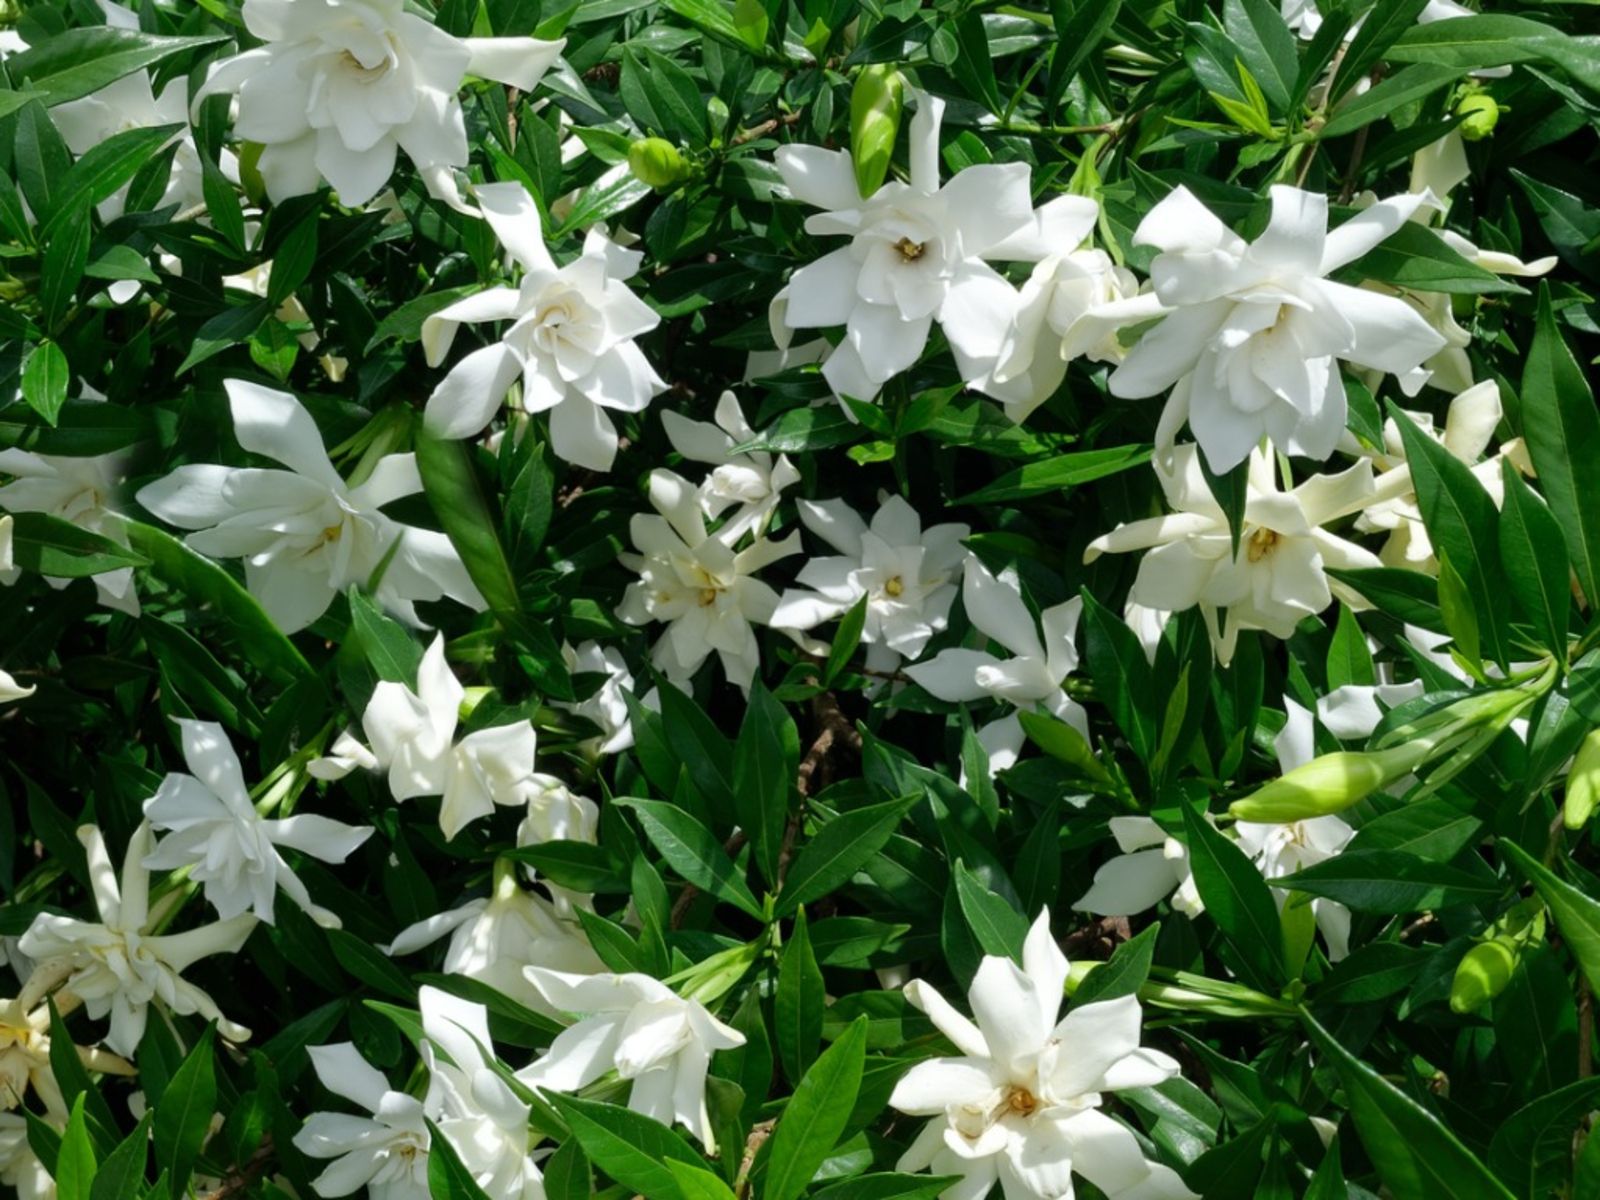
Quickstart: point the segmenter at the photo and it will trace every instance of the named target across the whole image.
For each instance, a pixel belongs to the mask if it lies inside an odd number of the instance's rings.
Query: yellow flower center
[[[890,578],[884,585],[884,591],[886,595],[892,598],[898,598],[904,593],[904,584],[901,576],[896,575]]]
[[[920,259],[925,252],[926,243],[913,242],[908,236],[904,236],[895,243],[895,248],[905,262],[914,262]]]
[[[1030,1116],[1036,1109],[1039,1103],[1036,1097],[1024,1087],[1017,1086],[1011,1088],[1005,1098],[1002,1107],[1005,1112],[1025,1117]]]
[[[1271,554],[1281,540],[1281,535],[1275,531],[1260,527],[1246,540],[1246,549],[1248,561],[1253,564],[1258,563],[1264,558]]]
[[[697,598],[699,607],[707,607],[715,604],[718,594],[717,589],[710,587],[701,588]]]

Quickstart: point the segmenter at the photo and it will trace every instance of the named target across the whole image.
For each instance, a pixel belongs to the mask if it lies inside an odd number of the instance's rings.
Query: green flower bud
[[[690,165],[671,143],[662,138],[651,137],[632,142],[628,152],[628,162],[632,174],[642,182],[655,189],[667,189],[686,178],[690,173]]]
[[[1496,939],[1474,945],[1459,963],[1453,980],[1450,997],[1450,1007],[1455,1013],[1464,1014],[1474,1012],[1501,993],[1509,982],[1518,962],[1517,945],[1508,939]]]
[[[1431,753],[1434,746],[1424,742],[1377,752],[1339,751],[1321,756],[1289,772],[1230,806],[1230,814],[1239,820],[1268,823],[1285,823],[1340,812],[1408,773]]]
[[[1576,830],[1586,825],[1600,800],[1600,728],[1588,733],[1578,748],[1567,777],[1563,810],[1564,822],[1567,828]]]
[[[1475,92],[1464,97],[1456,106],[1456,113],[1464,117],[1458,128],[1463,140],[1476,141],[1491,136],[1497,123],[1501,110],[1494,97],[1484,92]]]
[[[248,199],[257,204],[265,203],[267,195],[264,179],[260,172],[259,162],[265,147],[261,143],[245,141],[240,144],[238,160],[240,183]]]
[[[869,196],[880,187],[887,175],[903,111],[904,80],[897,68],[889,64],[872,64],[862,69],[856,78],[851,97],[851,153],[859,192],[864,197]]]

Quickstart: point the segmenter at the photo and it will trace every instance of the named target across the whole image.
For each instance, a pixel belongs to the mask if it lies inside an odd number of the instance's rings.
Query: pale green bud
[[[872,64],[860,70],[853,87],[851,101],[851,153],[859,192],[863,197],[870,196],[880,187],[887,175],[903,111],[904,80],[897,68],[889,64]]]
[[[655,189],[666,189],[683,180],[690,174],[690,166],[674,145],[662,138],[650,137],[635,141],[629,146],[628,161],[632,174],[643,183]]]
[[[1588,733],[1578,748],[1567,777],[1563,810],[1564,823],[1568,829],[1579,829],[1586,825],[1600,800],[1600,728]]]
[[[1477,141],[1491,136],[1497,124],[1501,110],[1493,96],[1483,92],[1477,92],[1465,96],[1456,106],[1456,113],[1464,117],[1457,129],[1465,141]]]
[[[1415,769],[1434,749],[1430,743],[1422,742],[1375,752],[1339,751],[1321,756],[1289,772],[1230,806],[1230,814],[1238,820],[1267,823],[1286,823],[1340,812]]]
[[[1450,1008],[1458,1014],[1471,1013],[1500,994],[1508,984],[1518,963],[1517,945],[1508,939],[1497,938],[1472,947],[1459,963],[1453,980],[1450,996]]]

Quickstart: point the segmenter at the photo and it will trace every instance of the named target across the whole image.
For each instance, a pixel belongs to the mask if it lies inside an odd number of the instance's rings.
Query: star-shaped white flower
[[[1130,350],[1108,382],[1113,395],[1129,398],[1152,396],[1175,386],[1162,419],[1162,438],[1167,444],[1185,419],[1215,473],[1236,467],[1266,437],[1283,453],[1327,459],[1345,428],[1347,404],[1339,362],[1406,376],[1445,345],[1443,338],[1405,302],[1325,278],[1385,240],[1430,198],[1405,194],[1381,201],[1329,232],[1327,196],[1282,186],[1273,187],[1270,224],[1254,242],[1247,243],[1222,224],[1185,186],[1172,190],[1142,221],[1133,240],[1159,250],[1150,267],[1155,297],[1172,311]]]
[[[307,1048],[318,1078],[329,1091],[362,1107],[371,1117],[329,1112],[313,1112],[292,1140],[299,1152],[318,1159],[334,1159],[311,1184],[320,1197],[343,1197],[365,1189],[373,1200],[429,1200],[428,1171],[430,1139],[423,1102],[407,1093],[392,1089],[383,1075],[364,1060],[351,1042]]]
[[[145,1028],[150,1005],[157,1000],[179,1014],[197,1014],[206,1020],[215,1020],[222,1035],[233,1041],[247,1040],[249,1030],[225,1018],[209,994],[181,977],[183,970],[202,957],[238,951],[258,922],[253,915],[242,915],[176,934],[153,934],[150,928],[149,872],[144,863],[153,848],[149,823],[140,824],[129,843],[119,883],[98,826],[83,826],[77,833],[86,850],[93,894],[100,919],[98,923],[51,913],[38,914],[19,943],[23,952],[41,963],[37,970],[49,970],[56,962],[71,968],[64,986],[84,1001],[86,1010],[93,1020],[111,1015],[105,1044],[124,1057],[134,1055]]]
[[[339,927],[339,917],[312,902],[308,890],[279,852],[286,846],[328,863],[341,863],[374,832],[308,813],[266,820],[252,804],[238,758],[220,724],[178,718],[184,755],[191,774],[169,773],[143,807],[152,828],[167,833],[144,862],[148,868],[164,870],[189,869],[190,877],[203,885],[207,899],[225,920],[250,910],[260,920],[273,924],[275,896],[279,889],[323,927]]]
[[[564,642],[562,648],[563,660],[570,674],[601,674],[606,679],[594,694],[581,701],[551,700],[551,706],[571,712],[591,722],[602,731],[595,748],[599,754],[615,754],[634,745],[630,714],[624,695],[633,691],[634,680],[619,650],[591,640],[574,647]]]
[[[466,356],[452,368],[430,396],[424,416],[428,429],[442,438],[472,437],[490,423],[514,382],[522,381],[521,406],[530,413],[549,412],[551,450],[565,461],[600,472],[611,469],[619,439],[607,410],[641,412],[665,386],[633,339],[657,327],[661,318],[624,284],[638,271],[643,254],[621,248],[598,226],[589,231],[580,257],[558,267],[545,245],[538,208],[521,184],[490,184],[475,189],[485,217],[513,261],[523,269],[519,287],[495,286],[450,305],[424,320],[421,338],[429,366],[442,364],[462,323],[512,322],[499,340]]]
[[[715,424],[693,421],[674,411],[662,411],[662,420],[669,442],[684,458],[715,467],[700,486],[700,502],[707,517],[714,520],[734,508],[722,527],[723,537],[733,540],[747,531],[764,532],[783,490],[798,481],[801,475],[784,454],[775,456],[761,451],[733,452],[733,448],[757,436],[744,417],[733,391],[724,391],[715,409]]]
[[[413,454],[393,455],[380,459],[365,482],[351,487],[335,472],[314,419],[294,396],[239,380],[225,381],[236,438],[243,448],[283,464],[284,470],[197,464],[183,466],[139,491],[137,501],[164,521],[191,532],[185,540],[197,552],[219,558],[243,558],[247,585],[283,631],[294,632],[319,619],[337,594],[352,584],[366,586],[379,575],[373,594],[382,605],[412,625],[420,625],[414,603],[448,596],[480,611],[486,606],[445,533],[398,524],[380,510],[383,505],[423,489]]]
[[[745,1036],[712,1016],[698,1000],[681,998],[664,984],[644,974],[597,974],[585,976],[530,966],[524,972],[553,1011],[587,1015],[558,1036],[545,1055],[516,1074],[528,1086],[560,1092],[577,1091],[614,1068],[621,1078],[632,1082],[628,1106],[667,1125],[680,1121],[713,1154],[716,1148],[703,1092],[712,1053],[746,1044]]]
[[[978,1200],[998,1181],[1011,1199],[1071,1200],[1075,1173],[1113,1197],[1134,1194],[1157,1200],[1193,1200],[1172,1169],[1147,1160],[1134,1133],[1101,1111],[1106,1093],[1161,1084],[1179,1073],[1179,1063],[1161,1052],[1140,1047],[1142,1008],[1134,995],[1076,1006],[1058,1021],[1069,966],[1050,934],[1047,911],[1031,927],[1023,948],[1021,969],[1009,957],[985,956],[967,995],[975,1020],[961,1015],[932,987],[919,979],[905,986],[906,995],[956,1047],[961,1057],[933,1059],[916,1065],[898,1082],[889,1104],[910,1115],[931,1118],[897,1165],[898,1170],[962,1176],[962,1181],[941,1194],[948,1200]]]
[[[456,38],[406,8],[402,0],[247,0],[240,12],[247,29],[264,44],[215,64],[195,101],[220,93],[237,93],[236,136],[263,145],[258,167],[273,202],[315,191],[321,178],[332,184],[347,207],[363,206],[388,184],[400,149],[412,160],[432,195],[462,208],[451,170],[468,164],[469,148],[459,90],[469,73],[529,92],[557,58],[565,41],[546,42],[531,38]]]
[[[1042,710],[1068,723],[1088,738],[1087,713],[1065,693],[1063,682],[1079,663],[1074,638],[1082,604],[1080,596],[1043,610],[1037,623],[1022,598],[1020,578],[1011,567],[996,576],[974,556],[967,556],[963,584],[963,598],[967,616],[976,629],[1011,652],[1011,657],[1002,660],[986,650],[955,647],[943,650],[932,659],[906,668],[906,674],[931,694],[950,702],[967,702],[991,697],[1029,711]],[[1014,763],[1025,739],[1019,718],[1014,713],[985,725],[976,735],[988,754],[991,770],[999,771]]]

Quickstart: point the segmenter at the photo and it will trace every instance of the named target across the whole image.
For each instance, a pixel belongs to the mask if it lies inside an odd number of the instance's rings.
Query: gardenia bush
[[[1600,622],[1600,417],[1585,369],[1600,348],[1600,30],[1585,4],[1511,0],[1095,0],[996,5],[895,0],[0,0],[0,1162],[0,1193],[28,1200],[629,1200],[1593,1200],[1600,1195],[1594,1012],[1600,977]]]

